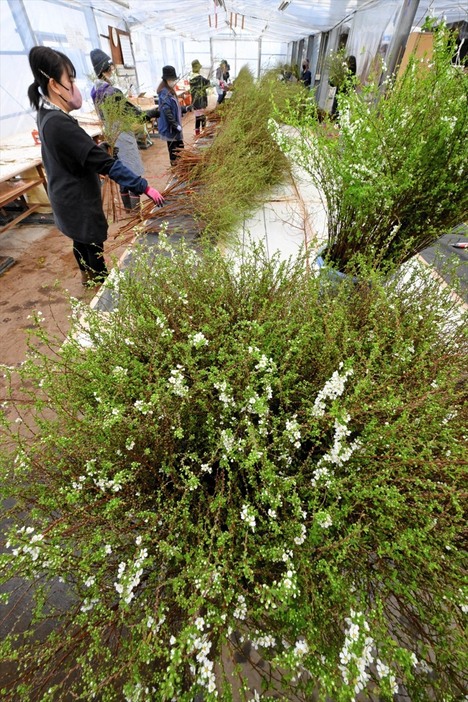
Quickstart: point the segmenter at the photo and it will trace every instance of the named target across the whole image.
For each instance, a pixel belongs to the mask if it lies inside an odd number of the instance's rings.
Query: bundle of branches
[[[262,200],[271,187],[281,182],[289,174],[288,161],[268,131],[268,122],[273,113],[273,97],[276,104],[286,105],[293,96],[304,90],[300,84],[285,83],[278,80],[277,71],[271,71],[255,82],[251,73],[246,67],[239,72],[232,98],[222,108],[210,114],[210,123],[204,135],[204,140],[214,137],[210,147],[199,146],[182,152],[173,170],[176,182],[165,190],[166,205],[155,213],[150,202],[143,208],[137,217],[169,219],[174,212],[192,215],[200,230],[219,240],[232,233],[245,216],[249,215]],[[127,224],[126,229],[136,225],[135,219]]]

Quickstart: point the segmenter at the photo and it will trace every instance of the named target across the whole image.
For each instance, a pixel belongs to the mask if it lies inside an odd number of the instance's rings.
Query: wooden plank
[[[11,202],[21,197],[31,189],[45,183],[42,178],[39,177],[34,179],[22,179],[0,183],[0,207],[4,207]]]
[[[37,210],[41,206],[40,204],[36,204],[30,206],[23,212],[18,215],[11,221],[5,225],[0,228],[0,234],[4,232],[28,216],[33,212]]]

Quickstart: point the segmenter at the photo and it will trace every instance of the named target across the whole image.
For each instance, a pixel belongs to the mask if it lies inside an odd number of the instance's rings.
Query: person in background
[[[102,49],[92,49],[90,56],[97,79],[91,91],[91,96],[96,109],[101,119],[105,119],[101,106],[104,100],[110,97],[116,100],[125,101],[125,108],[137,118],[143,116],[148,120],[155,119],[159,113],[157,107],[145,112],[126,99],[123,92],[119,88],[112,86],[114,67],[111,59]],[[124,165],[139,175],[143,175],[144,169],[135,133],[131,131],[120,132],[116,141],[117,155]],[[131,211],[139,205],[140,197],[132,194],[123,186],[121,190],[122,202],[126,211]]]
[[[158,124],[158,130],[160,137],[167,142],[171,166],[175,165],[177,159],[180,152],[184,147],[181,116],[181,108],[174,88],[178,79],[174,66],[167,65],[162,68],[162,79],[157,89],[159,113]]]
[[[207,92],[207,88],[211,85],[210,80],[200,74],[201,64],[197,59],[192,62],[192,68],[193,74],[190,80],[190,89],[195,117],[195,134],[196,136],[200,134],[200,130],[205,128],[206,122],[205,110],[208,104]]]
[[[311,85],[311,77],[310,64],[309,59],[305,59],[302,64],[302,70],[300,80],[307,89],[309,89]]]
[[[220,104],[224,101],[226,94],[231,87],[229,82],[230,78],[230,67],[226,60],[222,60],[219,66],[216,71],[216,89],[218,95],[217,104]]]
[[[346,57],[346,77],[339,86],[332,86],[337,87],[330,114],[337,121],[339,121],[339,114],[338,103],[339,95],[346,94],[354,84],[353,81],[357,73],[357,65],[356,58],[353,54]]]
[[[160,206],[165,202],[160,193],[148,185],[147,181],[132,171],[97,145],[69,113],[82,107],[82,96],[75,84],[76,71],[70,59],[64,54],[49,47],[35,46],[29,51],[29,63],[35,81],[28,87],[28,97],[32,106],[37,112],[37,122],[41,143],[42,158],[47,177],[48,193],[57,229],[73,240],[73,252],[81,272],[83,285],[87,285],[91,282],[102,282],[108,273],[104,257],[103,245],[107,237],[108,226],[102,205],[100,175],[107,175],[122,187],[136,195],[145,194]]]

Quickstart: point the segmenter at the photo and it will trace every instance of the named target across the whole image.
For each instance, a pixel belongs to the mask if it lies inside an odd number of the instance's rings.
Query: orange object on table
[[[176,83],[175,89],[178,99],[180,105],[187,107],[192,104],[192,99],[190,91],[190,82],[185,79]]]

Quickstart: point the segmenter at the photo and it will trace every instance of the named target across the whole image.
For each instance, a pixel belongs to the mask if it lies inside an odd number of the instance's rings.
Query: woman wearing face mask
[[[167,142],[171,167],[175,164],[180,151],[184,146],[182,130],[181,109],[174,87],[178,79],[174,66],[163,66],[162,75],[162,80],[157,89],[158,99],[158,104],[160,115],[158,119],[158,130],[160,137]]]
[[[129,102],[120,89],[112,85],[114,68],[111,58],[100,49],[92,49],[90,56],[97,79],[91,91],[91,98],[100,117],[104,119],[101,103],[108,98],[118,101],[125,101],[125,111],[134,114],[136,118],[143,116],[149,121],[159,116],[159,110],[155,108],[145,111]],[[115,144],[118,150],[117,155],[123,164],[139,175],[143,175],[144,171],[142,160],[139,151],[137,140],[134,133],[129,131],[119,133]],[[139,205],[139,197],[131,194],[125,188],[121,189],[121,196],[124,207],[128,212]]]
[[[82,101],[80,92],[75,83],[76,71],[69,58],[61,52],[42,46],[35,46],[29,52],[29,62],[35,80],[28,88],[28,96],[32,106],[37,110],[37,123],[40,136],[43,162],[47,176],[48,192],[57,228],[73,240],[73,251],[81,272],[83,284],[87,285],[91,281],[101,281],[108,275],[102,246],[107,237],[108,226],[103,210],[99,174],[106,175],[136,195],[145,194],[157,204],[162,205],[164,200],[158,191],[150,187],[145,179],[137,175],[98,146],[69,113],[81,107]]]

